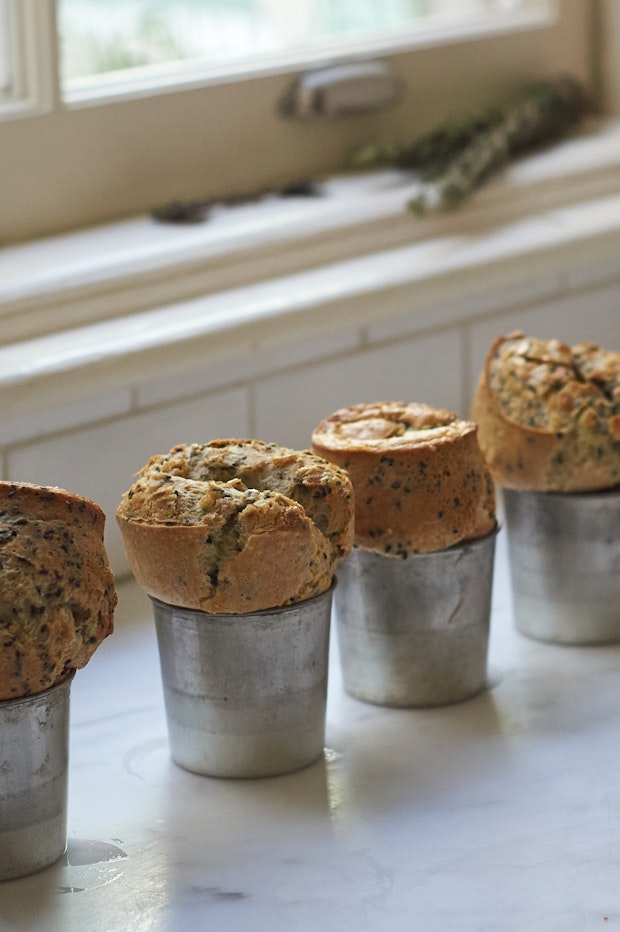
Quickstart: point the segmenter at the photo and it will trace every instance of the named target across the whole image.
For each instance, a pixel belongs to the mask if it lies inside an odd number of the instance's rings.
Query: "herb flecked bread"
[[[571,347],[556,339],[540,340],[517,331],[498,338],[491,345],[474,397],[471,417],[479,424],[479,441],[495,480],[499,485],[516,489],[559,492],[604,490],[620,484],[620,353],[604,350],[592,343],[580,343]]]
[[[347,473],[307,451],[297,451],[252,439],[221,439],[207,443],[175,446],[167,455],[153,456],[137,475],[137,480],[123,497],[116,513],[130,566],[139,584],[152,596],[166,603],[215,613],[245,613],[300,602],[326,591],[331,586],[337,562],[351,550],[353,537],[353,493]]]
[[[59,683],[77,669],[84,667],[103,639],[112,632],[117,596],[103,541],[105,517],[101,509],[89,500],[57,488],[14,482],[0,482],[0,700],[15,699],[39,693]]]
[[[487,535],[496,528],[494,488],[477,442],[475,423],[460,420],[451,412],[422,404],[384,401],[356,405],[336,411],[317,426],[312,435],[312,444],[315,452],[347,470],[352,480],[355,499],[355,545],[388,556],[407,558],[410,554],[435,551]]]

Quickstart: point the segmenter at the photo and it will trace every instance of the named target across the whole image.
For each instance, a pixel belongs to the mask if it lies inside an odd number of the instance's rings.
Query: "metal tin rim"
[[[40,692],[21,697],[17,697],[12,699],[0,700],[0,711],[4,710],[16,705],[23,705],[40,701],[57,691],[59,692],[70,686],[75,675],[76,671],[72,670],[61,682],[55,684],[47,689]]]
[[[181,611],[203,616],[207,619],[215,617],[220,617],[232,619],[262,617],[278,614],[278,615],[296,611],[302,606],[306,606],[332,595],[337,583],[337,577],[334,576],[330,587],[322,592],[308,599],[280,606],[242,613],[209,612],[199,609],[167,603],[151,595],[148,596],[152,602],[168,608],[173,608]]]

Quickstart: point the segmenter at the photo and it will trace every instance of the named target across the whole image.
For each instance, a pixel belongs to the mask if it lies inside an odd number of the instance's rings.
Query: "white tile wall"
[[[223,386],[243,383],[262,375],[269,374],[294,366],[306,365],[355,348],[360,343],[360,336],[355,329],[313,338],[279,348],[255,353],[252,357],[207,367],[182,375],[150,382],[137,387],[137,402],[139,406],[165,403],[178,398],[206,392]]]
[[[128,413],[132,407],[132,396],[129,390],[120,391],[101,395],[95,398],[80,399],[65,405],[47,407],[31,415],[0,420],[0,447],[22,441],[27,441],[45,434],[66,430],[89,423]]]
[[[52,436],[14,447],[7,454],[7,479],[61,486],[70,491],[89,497],[102,507],[107,516],[106,545],[113,568],[117,573],[126,572],[126,564],[119,533],[115,525],[114,514],[122,494],[132,482],[132,475],[145,464],[151,455],[169,450],[174,444],[230,435],[246,436],[250,428],[247,389],[236,389],[187,401],[77,429],[69,433]]]
[[[107,513],[106,543],[114,570],[120,575],[128,571],[113,513],[134,472],[154,453],[167,451],[174,443],[205,440],[220,436],[254,436],[294,447],[308,447],[313,426],[336,408],[352,403],[385,398],[426,401],[467,415],[473,389],[492,338],[517,327],[540,337],[557,336],[569,342],[587,338],[614,349],[620,345],[620,274],[609,284],[610,265],[606,259],[601,268],[605,273],[596,286],[583,274],[545,281],[536,276],[500,293],[484,286],[454,298],[462,301],[457,321],[447,305],[412,306],[412,311],[368,328],[352,326],[332,334],[257,354],[250,359],[138,385],[133,391],[121,391],[47,410],[43,414],[0,422],[0,474],[3,478],[59,485],[94,499]]]
[[[255,390],[256,426],[260,435],[285,445],[296,447],[309,447],[312,430],[321,419],[339,408],[350,404],[380,399],[419,400],[455,409],[461,406],[461,344],[458,329],[433,336],[408,340],[358,352],[327,362],[301,368],[258,381]]]

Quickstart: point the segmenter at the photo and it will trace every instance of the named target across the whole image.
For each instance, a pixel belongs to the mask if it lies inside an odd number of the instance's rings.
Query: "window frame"
[[[12,83],[9,100],[3,101],[0,111],[0,125],[21,118],[34,118],[48,114],[60,105],[59,79],[58,75],[55,8],[53,0],[22,0],[18,3],[9,1],[8,13],[11,33],[11,73]]]
[[[311,176],[321,176],[345,164],[350,151],[371,139],[411,132],[422,132],[459,109],[483,106],[528,80],[543,78],[568,70],[583,81],[592,80],[591,5],[587,0],[556,0],[556,20],[483,36],[459,35],[440,46],[358,51],[358,57],[381,57],[390,63],[405,89],[397,105],[383,112],[309,124],[280,118],[278,106],[298,69],[286,69],[153,90],[152,86],[105,98],[89,95],[62,100],[59,90],[55,3],[51,0],[19,0],[16,26],[23,54],[18,65],[22,102],[16,102],[13,118],[0,120],[0,176],[5,178],[0,242],[10,243],[145,213],[171,201],[249,196]],[[231,157],[248,150],[252,158]]]

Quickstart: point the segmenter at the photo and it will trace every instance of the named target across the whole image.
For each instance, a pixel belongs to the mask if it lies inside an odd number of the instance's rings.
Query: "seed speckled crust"
[[[603,349],[592,343],[582,342],[571,347],[557,339],[543,340],[527,336],[520,330],[493,341],[473,400],[472,417],[479,425],[480,443],[496,482],[507,487],[538,491],[591,491],[612,488],[620,483],[620,353]]]
[[[237,614],[300,602],[330,588],[337,562],[351,550],[353,538],[353,494],[348,474],[308,451],[297,451],[251,439],[224,439],[202,444],[178,445],[164,455],[151,457],[121,501],[117,515],[130,565],[139,584],[151,595],[167,603],[212,612]]]
[[[485,536],[496,528],[494,488],[476,439],[476,424],[458,419],[452,412],[425,404],[384,401],[355,405],[336,411],[317,426],[312,435],[313,450],[347,470],[352,480],[355,498],[355,545],[392,557],[405,558],[412,554],[441,550],[463,541]]]
[[[2,482],[0,486],[0,700],[19,698],[39,693],[55,685],[86,664],[102,640],[111,633],[117,597],[103,542],[104,516],[100,508],[91,501],[60,489],[21,483]]]

